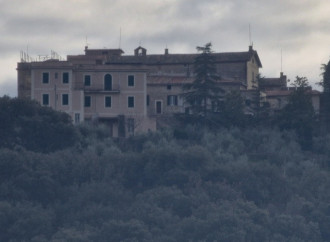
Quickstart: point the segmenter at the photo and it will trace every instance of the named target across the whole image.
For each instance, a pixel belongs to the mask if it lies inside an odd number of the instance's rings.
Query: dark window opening
[[[84,106],[87,107],[91,107],[91,96],[85,96],[84,101]]]
[[[128,106],[129,108],[133,108],[134,106],[134,97],[130,96],[128,98]]]
[[[146,97],[146,103],[148,107],[150,104],[150,96],[148,94]]]
[[[171,85],[167,85],[167,90],[171,90],[172,88],[172,86]]]
[[[80,113],[75,113],[75,124],[79,124],[80,122]]]
[[[134,134],[135,126],[135,120],[132,118],[128,118],[127,121],[127,129],[128,133],[133,134]]]
[[[91,76],[89,75],[85,75],[84,78],[84,85],[87,86],[91,86]]]
[[[43,94],[42,97],[42,105],[47,106],[49,105],[49,94]]]
[[[49,73],[45,72],[43,73],[42,74],[42,83],[46,84],[49,83]]]
[[[156,112],[157,114],[161,114],[162,112],[162,102],[160,101],[156,101]]]
[[[105,107],[111,107],[112,102],[111,97],[112,96],[106,96],[105,99]]]
[[[112,76],[110,74],[106,74],[104,77],[104,90],[112,90]]]
[[[62,105],[68,105],[69,103],[69,95],[67,94],[63,94],[62,97]]]
[[[68,72],[64,72],[62,75],[62,80],[64,84],[68,84],[69,82],[69,73]]]
[[[135,80],[134,75],[128,75],[128,86],[133,87],[135,85],[134,80],[135,82],[134,78]]]
[[[168,95],[167,98],[167,105],[170,106],[177,106],[178,104],[178,96],[176,95]]]

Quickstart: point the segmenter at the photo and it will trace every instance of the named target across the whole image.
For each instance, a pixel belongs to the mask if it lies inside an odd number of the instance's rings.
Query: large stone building
[[[155,130],[157,118],[176,113],[186,112],[189,107],[184,102],[182,98],[182,86],[186,83],[191,83],[194,79],[193,66],[195,58],[198,54],[170,54],[167,48],[163,54],[156,54],[148,55],[145,48],[139,47],[134,50],[134,55],[125,55],[121,49],[89,49],[85,46],[85,53],[81,55],[69,55],[65,61],[53,56],[44,60],[34,61],[22,58],[17,67],[18,75],[18,97],[36,100],[45,106],[49,106],[54,109],[66,112],[71,116],[75,124],[86,120],[104,123],[109,126],[113,136],[125,136],[138,131]],[[256,79],[262,66],[258,53],[250,46],[247,51],[240,52],[214,53],[217,71],[221,78],[219,85],[226,90],[239,90],[247,99],[257,84]],[[275,85],[281,85],[284,78],[273,81]],[[269,89],[271,85],[266,85]]]

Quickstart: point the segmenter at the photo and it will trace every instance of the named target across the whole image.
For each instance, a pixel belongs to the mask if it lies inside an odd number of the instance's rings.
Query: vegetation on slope
[[[216,131],[188,126],[178,131],[170,129],[117,140],[107,136],[105,128],[82,125],[76,130],[78,134],[73,146],[63,149],[55,149],[51,152],[42,153],[20,146],[0,147],[0,241],[329,241],[330,211],[329,207],[330,189],[329,159],[330,135],[314,136],[313,149],[307,152],[301,149],[299,138],[294,132],[265,127],[235,128],[221,128]]]

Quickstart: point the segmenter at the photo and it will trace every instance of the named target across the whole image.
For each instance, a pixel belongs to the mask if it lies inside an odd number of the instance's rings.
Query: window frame
[[[70,80],[70,76],[69,72],[62,72],[62,83],[65,84],[69,84]]]
[[[127,132],[130,134],[134,134],[135,130],[135,119],[133,118],[127,118]]]
[[[112,106],[112,96],[105,96],[104,99],[104,107],[107,108],[111,108]],[[111,98],[108,100],[110,100],[110,104],[111,105],[107,106],[107,98]]]
[[[113,89],[113,78],[111,74],[109,73],[108,73],[104,75],[103,82],[104,86],[102,87],[104,87],[104,91],[112,91]],[[106,85],[106,81],[110,81],[110,88],[106,87],[109,85]],[[108,80],[106,80],[107,75],[108,76],[110,76],[110,79]]]
[[[68,106],[69,104],[69,94],[65,93],[66,94],[62,94],[62,99],[61,100],[62,106]],[[67,99],[66,102],[67,100],[66,104],[64,101],[65,101],[64,97],[68,98]]]
[[[42,83],[45,84],[49,84],[50,82],[50,73],[48,72],[42,72]],[[47,80],[45,80],[45,78],[47,75]]]
[[[84,86],[86,87],[90,87],[92,82],[92,78],[90,74],[85,74],[84,77]],[[86,85],[86,77],[89,77],[89,85]]]
[[[130,73],[127,77],[127,86],[130,87],[135,87],[135,75],[131,74]]]
[[[134,108],[135,106],[135,96],[128,96],[127,99],[127,107],[130,108]],[[132,104],[131,102],[132,100]]]
[[[84,107],[86,108],[90,108],[92,105],[92,99],[90,95],[86,95],[88,96],[84,96]],[[86,101],[88,97],[89,101],[89,105],[85,105],[88,103]]]
[[[79,124],[80,122],[80,113],[75,113],[75,124]]]
[[[178,95],[168,95],[167,98],[167,106],[178,106]]]
[[[42,96],[42,106],[50,106],[50,95],[47,93],[43,93]],[[47,97],[47,103],[45,103],[45,99],[46,101],[45,97]]]

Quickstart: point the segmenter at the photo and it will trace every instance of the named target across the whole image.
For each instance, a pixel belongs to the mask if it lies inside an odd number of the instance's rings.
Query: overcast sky
[[[320,67],[322,63],[327,63],[330,57],[330,0],[324,0],[142,0],[0,0],[0,97],[6,94],[13,97],[17,95],[17,79],[16,66],[20,59],[20,51],[28,51],[29,55],[35,58],[39,55],[49,55],[52,49],[63,57],[73,54],[82,54],[87,41],[89,48],[122,48],[126,54],[133,54],[133,50],[140,45],[146,48],[149,54],[158,54],[163,53],[165,48],[169,48],[170,53],[196,53],[196,46],[201,46],[211,41],[215,52],[224,52],[247,51],[250,43],[250,36],[255,50],[257,50],[263,66],[260,73],[267,77],[274,77],[279,76],[281,69],[281,49],[282,51],[282,70],[292,81],[297,75],[306,76],[312,84],[320,81]]]

